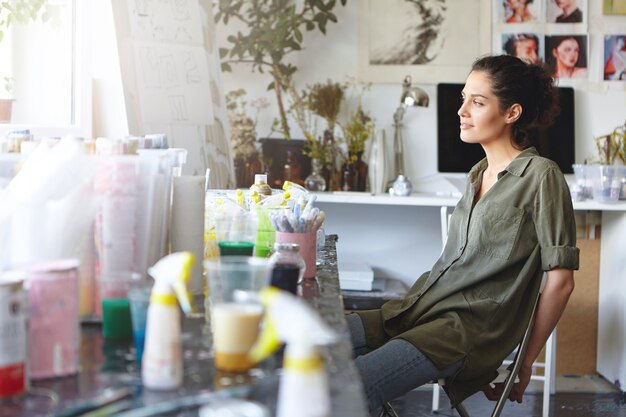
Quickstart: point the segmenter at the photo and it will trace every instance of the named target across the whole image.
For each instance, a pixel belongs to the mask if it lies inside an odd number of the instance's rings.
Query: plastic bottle
[[[283,184],[282,189],[287,192],[290,192],[293,197],[296,198],[302,196],[306,199],[308,199],[309,191],[304,187],[303,186],[291,181],[285,181]]]
[[[189,252],[180,252],[165,256],[147,271],[155,280],[148,309],[144,352],[142,360],[142,381],[144,386],[149,389],[160,390],[176,389],[182,385],[183,371],[182,351],[179,302],[183,311],[187,314],[192,310],[191,298],[186,288],[194,261],[193,254]]]
[[[286,343],[283,368],[280,379],[276,417],[330,417],[330,395],[325,367],[316,345],[335,343],[337,338],[334,332],[322,321],[317,313],[301,299],[291,294],[273,287],[268,287],[261,292],[261,301],[265,308],[265,325],[257,343],[251,350],[250,354],[254,361],[260,361],[279,348],[282,342]]]
[[[262,196],[268,196],[272,195],[272,190],[267,181],[267,174],[255,174],[255,178],[254,183],[250,188],[252,192],[256,191]]]
[[[292,243],[275,243],[274,248],[274,252],[269,259],[272,267],[271,285],[277,288],[282,289],[291,293],[297,296],[297,287],[304,274],[306,267],[305,262],[299,252],[299,245]]]

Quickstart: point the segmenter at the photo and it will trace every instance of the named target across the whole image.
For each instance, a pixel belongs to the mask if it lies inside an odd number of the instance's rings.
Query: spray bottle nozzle
[[[187,284],[190,278],[192,267],[194,263],[194,255],[190,252],[178,252],[169,255],[159,260],[155,265],[148,269],[148,274],[154,278],[155,282],[153,289],[152,297],[157,300],[161,297],[168,294],[175,293],[182,310],[187,315],[195,311],[191,295],[187,289]]]
[[[280,290],[274,287],[269,287],[261,291],[260,296],[261,302],[265,308],[264,327],[258,340],[249,353],[252,359],[257,362],[266,358],[280,347],[282,341],[293,347],[298,346],[307,351],[315,345],[323,345],[335,342],[337,338],[336,334],[322,321],[317,312],[301,299],[285,291]]]

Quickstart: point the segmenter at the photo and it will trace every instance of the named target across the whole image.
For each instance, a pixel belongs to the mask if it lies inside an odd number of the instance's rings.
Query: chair
[[[540,290],[535,300],[532,313],[522,339],[517,349],[517,352],[513,361],[511,369],[508,371],[504,381],[504,389],[493,410],[491,417],[498,417],[501,413],[516,379],[522,364],[523,358],[529,342],[535,317],[536,309],[541,292]],[[385,403],[382,408],[379,417],[399,417],[393,408],[389,403]],[[458,404],[455,408],[460,417],[471,417],[462,404]],[[436,388],[437,408],[432,410],[436,413],[439,408],[438,404],[439,392],[439,385],[443,385],[443,381],[440,380],[433,384]],[[547,409],[544,403],[544,416]],[[435,406],[435,402],[433,398],[433,409]],[[495,381],[499,382],[498,377]]]

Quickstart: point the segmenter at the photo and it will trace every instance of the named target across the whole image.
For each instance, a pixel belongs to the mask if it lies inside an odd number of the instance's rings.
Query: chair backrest
[[[538,303],[545,283],[546,275],[544,274],[540,291],[538,293],[535,299],[530,319],[519,346],[511,369],[508,376],[505,381],[503,391],[495,406],[491,416],[495,417],[499,416],[507,400],[511,390],[515,382],[523,361],[524,356],[528,346],[534,323]]]

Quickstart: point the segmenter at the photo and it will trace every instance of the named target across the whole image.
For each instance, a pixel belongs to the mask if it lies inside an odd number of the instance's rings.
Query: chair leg
[[[378,417],[399,417],[398,415],[393,408],[388,402],[387,402],[382,405],[382,407]]]
[[[459,404],[455,407],[454,407],[460,417],[470,417],[469,414],[465,408],[462,404]]]
[[[440,386],[437,382],[433,383],[432,404],[432,409],[433,413],[437,413],[439,409],[439,396],[440,398],[439,391]]]

